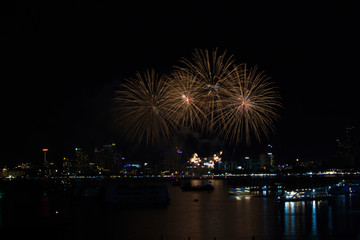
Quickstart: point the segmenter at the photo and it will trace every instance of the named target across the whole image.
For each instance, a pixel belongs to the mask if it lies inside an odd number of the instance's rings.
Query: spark
[[[201,94],[200,87],[197,81],[196,77],[185,72],[180,70],[177,70],[170,75],[168,79],[168,84],[170,104],[170,110],[171,116],[176,125],[180,127],[186,126],[194,129],[199,127],[203,125],[202,123],[206,117],[204,113],[201,108]]]
[[[274,83],[262,72],[258,72],[257,67],[248,69],[246,64],[236,65],[232,56],[226,55],[226,51],[220,54],[217,49],[211,52],[207,50],[195,50],[190,60],[181,59],[182,66],[175,67],[174,71],[166,76],[156,74],[154,70],[143,73],[136,73],[135,78],[128,79],[123,82],[115,98],[117,105],[115,109],[117,125],[121,127],[123,133],[128,139],[142,143],[156,145],[166,142],[174,132],[184,126],[193,129],[217,134],[221,139],[227,142],[238,144],[245,138],[246,144],[250,143],[251,135],[255,135],[256,140],[260,141],[262,135],[269,136],[270,132],[274,131],[274,123],[279,117],[277,109],[281,107],[280,96]]]
[[[195,49],[192,60],[184,59],[180,61],[184,66],[177,68],[188,75],[193,77],[198,85],[201,92],[200,98],[201,108],[208,118],[203,119],[207,121],[206,125],[210,126],[209,131],[212,132],[211,126],[213,126],[215,109],[219,107],[218,104],[221,97],[220,95],[223,89],[223,84],[231,78],[234,62],[232,56],[227,56],[226,51],[219,53],[217,49],[211,52],[204,50]]]
[[[144,73],[145,74],[136,73],[136,78],[131,78],[122,83],[121,86],[122,90],[118,91],[115,100],[118,106],[115,108],[116,114],[116,124],[120,126],[125,136],[140,143],[144,142],[147,144],[157,145],[168,139],[171,134],[173,126],[173,123],[169,114],[170,102],[168,98],[169,95],[167,86],[165,82],[166,77],[157,75],[154,70],[152,70]]]
[[[274,123],[279,117],[277,110],[282,104],[279,102],[280,96],[273,84],[262,72],[257,72],[257,67],[250,69],[247,68],[246,64],[236,66],[236,69],[233,73],[233,77],[231,81],[228,81],[221,102],[222,107],[217,110],[219,112],[216,122],[218,125],[219,134],[224,139],[238,144],[244,136],[246,140],[246,143],[250,144],[251,134],[252,132],[259,142],[262,134],[265,134],[266,138],[269,134],[269,132],[274,130]]]

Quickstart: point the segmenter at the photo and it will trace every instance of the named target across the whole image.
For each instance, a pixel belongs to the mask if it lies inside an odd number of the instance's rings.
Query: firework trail
[[[128,139],[142,143],[157,145],[167,140],[172,133],[173,123],[170,117],[169,107],[170,101],[165,76],[160,76],[153,70],[143,73],[145,74],[136,73],[136,77],[128,79],[121,85],[121,90],[117,92],[117,97],[114,99],[118,105],[115,109],[116,113],[115,123],[120,126],[123,131],[123,133]]]
[[[116,122],[121,128],[125,136],[130,140],[153,145],[157,145],[167,142],[172,134],[179,128],[185,126],[193,129],[217,134],[222,139],[230,143],[239,144],[244,138],[248,145],[253,134],[259,142],[262,135],[268,136],[270,132],[274,130],[274,123],[279,117],[277,110],[281,106],[279,93],[273,83],[262,72],[258,72],[256,67],[248,69],[246,64],[236,65],[232,57],[226,56],[226,52],[219,54],[217,50],[210,52],[206,50],[195,50],[191,60],[184,59],[180,60],[183,66],[175,67],[175,71],[168,76],[160,76],[153,71],[148,71],[143,74],[137,73],[135,77],[127,80],[121,84],[121,90],[117,92],[116,103]]]
[[[236,67],[232,74],[232,81],[227,81],[224,88],[223,97],[221,100],[221,107],[215,111],[218,111],[216,122],[219,135],[225,140],[238,144],[245,137],[247,145],[248,143],[249,145],[251,133],[253,133],[258,141],[260,141],[261,134],[268,136],[269,132],[274,130],[274,121],[280,117],[277,112],[277,108],[282,106],[279,101],[280,96],[273,84],[263,72],[257,72],[257,68],[248,69],[245,63]]]
[[[201,104],[202,96],[201,87],[198,82],[196,76],[193,75],[181,70],[177,70],[170,75],[167,82],[168,88],[169,98],[171,102],[170,106],[171,117],[177,126],[180,127],[186,126],[195,129],[203,126],[204,119],[206,119],[206,116],[202,110],[202,102]]]
[[[202,50],[195,49],[192,60],[184,59],[180,61],[185,67],[176,67],[190,76],[194,77],[201,92],[200,98],[201,108],[207,116],[207,123],[202,123],[208,126],[208,130],[211,132],[214,121],[216,109],[220,106],[218,104],[221,97],[220,95],[222,91],[224,83],[230,79],[232,75],[234,63],[232,56],[226,57],[226,51],[221,54],[219,54],[217,49],[211,52],[207,50],[202,51]]]

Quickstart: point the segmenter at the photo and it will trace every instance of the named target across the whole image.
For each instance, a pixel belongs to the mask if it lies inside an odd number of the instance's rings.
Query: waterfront
[[[154,184],[166,184],[171,199],[168,205],[160,207],[125,207],[112,204],[106,204],[97,198],[74,198],[74,188],[66,193],[58,191],[44,191],[44,183],[34,188],[34,182],[15,187],[2,189],[0,203],[0,228],[3,233],[9,233],[13,238],[24,237],[35,237],[39,239],[162,239],[176,240],[189,239],[215,239],[219,240],[246,239],[275,239],[360,239],[360,230],[357,226],[357,219],[360,219],[360,195],[340,195],[329,200],[319,201],[303,201],[279,203],[274,196],[262,197],[263,193],[253,193],[249,195],[233,197],[229,194],[230,180],[211,180],[211,184],[215,187],[213,191],[193,191],[185,192],[179,187],[172,185],[169,179],[155,180]],[[200,180],[191,180],[193,184],[198,184]]]

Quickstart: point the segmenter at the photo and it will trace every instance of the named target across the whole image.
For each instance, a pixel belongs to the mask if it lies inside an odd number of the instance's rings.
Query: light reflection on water
[[[318,216],[321,215],[320,210],[321,209],[323,210],[329,207],[327,201],[296,201],[294,202],[287,202],[283,203],[284,205],[284,230],[283,235],[288,238],[294,238],[298,233],[302,234],[306,232],[310,232],[309,237],[314,240],[319,235],[318,220]],[[331,233],[332,229],[331,225],[328,225],[328,229]],[[329,215],[329,219],[333,218]]]
[[[187,239],[222,240],[242,239],[249,240],[254,236],[256,240],[265,239],[360,239],[360,229],[356,221],[360,216],[360,196],[339,196],[329,201],[303,201],[279,203],[275,197],[264,196],[263,192],[234,197],[229,195],[226,181],[220,180],[211,180],[215,191],[207,192],[184,192],[179,188],[167,183],[171,202],[166,208],[138,208],[132,209],[115,206],[108,206],[86,201],[79,204],[70,199],[54,199],[49,196],[41,196],[36,202],[32,200],[31,204],[39,205],[31,209],[20,207],[31,203],[18,200],[14,195],[6,201],[0,198],[0,231],[1,225],[13,227],[17,225],[17,220],[24,214],[32,216],[33,223],[38,218],[56,220],[53,215],[54,212],[62,218],[61,232],[65,232],[68,239],[94,239],[95,237],[103,239],[159,239],[180,240]],[[36,224],[27,226],[37,233]],[[193,180],[193,185],[200,184],[199,180]],[[22,226],[26,226],[25,222],[21,222]],[[17,194],[18,198],[24,196]],[[5,209],[7,214],[3,214]],[[43,227],[38,231],[43,231]]]
[[[360,216],[360,196],[338,196],[330,200],[314,201],[307,201],[287,202],[283,203],[283,221],[280,220],[283,224],[282,236],[286,239],[360,239],[360,233],[359,228],[355,225]]]

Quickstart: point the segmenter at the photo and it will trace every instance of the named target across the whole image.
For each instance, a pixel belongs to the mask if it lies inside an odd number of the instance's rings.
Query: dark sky
[[[190,57],[194,48],[209,49],[219,48],[233,54],[238,63],[246,62],[252,66],[257,65],[278,85],[284,107],[276,131],[270,139],[283,161],[297,158],[325,160],[335,149],[335,140],[343,134],[346,124],[359,124],[357,101],[358,92],[359,38],[359,22],[357,6],[346,1],[328,2],[321,4],[286,1],[229,1],[169,1],[159,4],[152,1],[119,1],[118,5],[93,1],[78,4],[69,2],[33,3],[25,1],[1,6],[0,22],[2,60],[1,94],[3,137],[7,143],[0,153],[0,162],[26,161],[41,158],[41,148],[46,147],[61,155],[76,146],[93,146],[115,141],[119,138],[111,126],[111,100],[115,90],[122,79],[133,76],[135,72],[153,68],[161,73],[169,73],[181,57]]]

